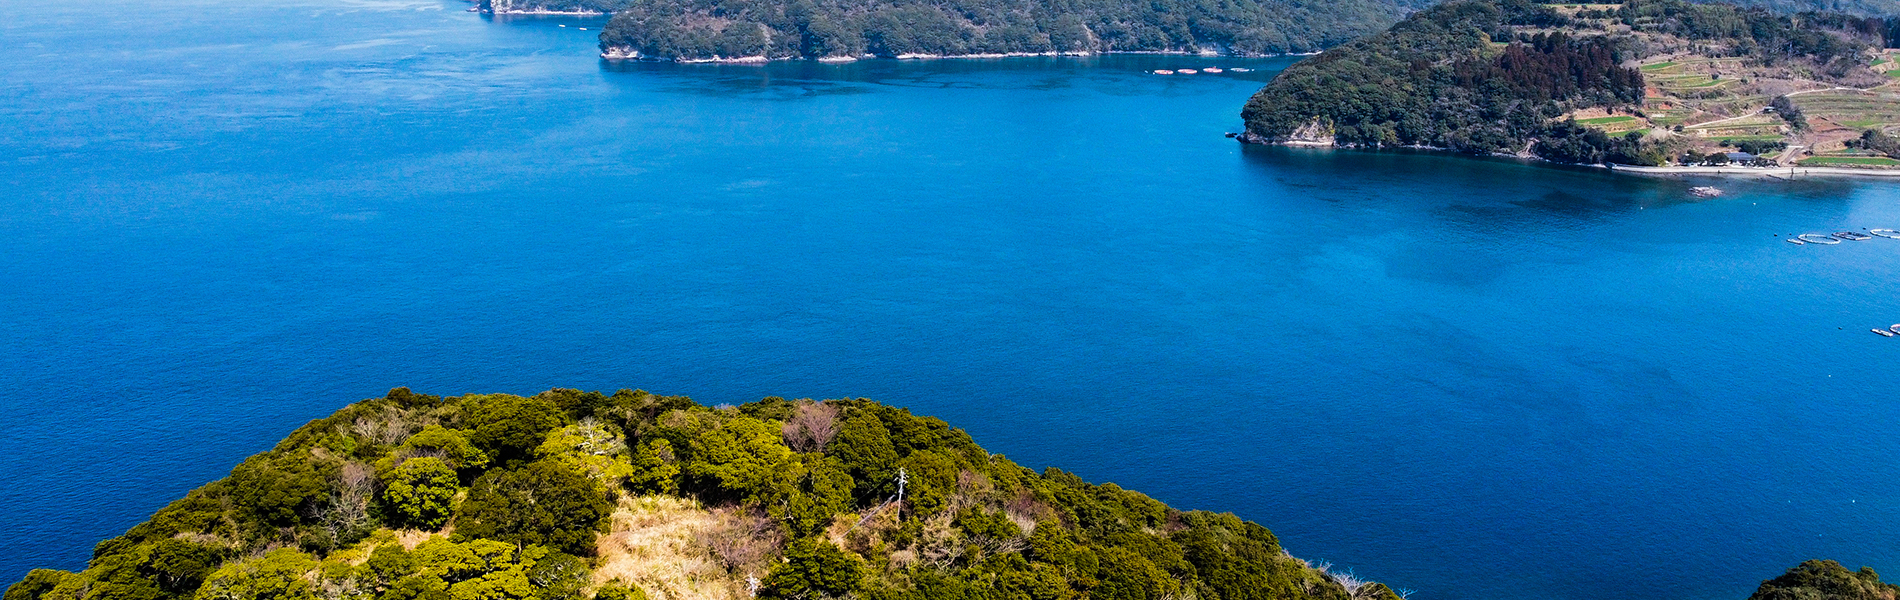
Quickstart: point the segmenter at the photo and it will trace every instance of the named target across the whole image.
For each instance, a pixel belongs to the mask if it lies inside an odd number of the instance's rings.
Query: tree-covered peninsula
[[[1888,75],[1900,37],[1900,20],[1815,12],[1784,14],[1720,3],[1698,4],[1675,0],[1630,0],[1621,4],[1539,4],[1521,0],[1454,0],[1410,16],[1387,31],[1343,45],[1291,66],[1249,100],[1244,109],[1245,141],[1366,147],[1432,147],[1476,154],[1509,154],[1567,163],[1652,165],[1726,162],[1733,157],[1759,162],[1824,160],[1835,152],[1870,153],[1857,148],[1879,145],[1900,121],[1900,89]]]
[[[1115,484],[1093,485],[1060,470],[1030,471],[976,445],[966,433],[943,422],[865,400],[765,400],[736,407],[707,407],[679,397],[624,390],[611,395],[558,389],[528,397],[499,394],[442,398],[398,389],[301,427],[271,450],[242,461],[227,477],[196,489],[122,535],[99,543],[83,571],[36,570],[6,590],[5,600],[670,600],[674,599],[1051,600],[1273,599],[1398,600],[1393,590],[1293,558],[1267,528],[1226,514],[1178,510]]]
[[[941,421],[863,399],[821,401],[771,398],[737,407],[706,407],[687,398],[624,390],[610,395],[559,388],[530,397],[501,394],[437,397],[399,388],[304,425],[270,450],[243,460],[227,477],[193,490],[120,536],[99,542],[83,571],[34,570],[5,590],[4,600],[807,600],[1402,600],[1402,592],[1293,557],[1267,528],[1226,513],[1178,510],[1115,484],[1091,484],[1055,468],[1036,473],[979,447],[966,433]],[[1810,561],[1763,583],[1749,600],[1895,600],[1899,587],[1831,561]]]
[[[677,60],[794,59],[1126,52],[1164,52],[1260,55],[1317,51],[1387,26],[1428,0],[1338,0],[1322,3],[1293,0],[949,0],[937,3],[906,0],[635,0],[616,13],[599,38],[603,57]]]

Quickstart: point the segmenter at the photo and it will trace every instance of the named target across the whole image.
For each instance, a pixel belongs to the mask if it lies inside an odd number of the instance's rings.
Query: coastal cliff
[[[686,398],[626,390],[609,394],[557,389],[530,397],[496,394],[442,398],[398,389],[300,427],[271,450],[245,459],[228,477],[197,488],[121,536],[100,542],[84,571],[35,570],[7,590],[5,600],[503,600],[841,598],[874,600],[1023,599],[1162,600],[1167,598],[1401,600],[1391,588],[1291,557],[1269,529],[1228,514],[1178,510],[1115,484],[1091,484],[1060,470],[1030,471],[976,445],[967,434],[941,421],[866,400],[765,400],[736,407],[705,407]]]

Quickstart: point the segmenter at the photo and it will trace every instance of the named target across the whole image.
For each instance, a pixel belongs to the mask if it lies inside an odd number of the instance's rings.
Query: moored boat
[[[1198,72],[1193,69],[1178,69],[1176,72],[1180,74],[1195,74]]]
[[[1796,238],[1788,238],[1783,241],[1793,244],[1800,245],[1804,245],[1808,243]]]
[[[1837,238],[1848,240],[1857,241],[1872,239],[1873,236],[1851,231],[1843,231],[1841,232],[1836,232],[1832,235]]]
[[[1875,328],[1870,331],[1886,337],[1895,337],[1897,334],[1890,330],[1886,329]]]
[[[1201,70],[1206,73],[1221,73],[1222,69],[1215,67],[1209,67]]]
[[[1244,68],[1231,68],[1227,70],[1232,72],[1241,73],[1250,72],[1252,69]]]
[[[1167,70],[1157,70],[1153,71],[1154,74],[1163,75],[1171,75],[1176,73],[1172,70]]]

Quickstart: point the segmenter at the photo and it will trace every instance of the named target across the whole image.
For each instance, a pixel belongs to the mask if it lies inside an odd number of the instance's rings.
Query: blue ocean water
[[[1243,147],[1224,139],[1247,95],[1289,61],[1134,57],[750,66],[604,65],[592,55],[599,19],[484,20],[453,0],[331,0],[0,3],[0,313],[0,579],[37,567],[81,568],[91,547],[313,418],[398,385],[434,393],[637,387],[723,404],[782,397],[870,397],[946,418],[1013,460],[1142,490],[1177,507],[1231,511],[1273,527],[1290,550],[1435,599],[1734,599],[1804,558],[1900,569],[1893,368],[1900,344],[1866,330],[1899,321],[1900,240],[1794,247],[1776,235],[1900,225],[1900,184],[1862,181],[1718,182],[1729,194],[1698,203],[1683,182],[1418,153],[1366,153]],[[1160,77],[1144,69],[1208,65],[1256,67],[1256,73]]]

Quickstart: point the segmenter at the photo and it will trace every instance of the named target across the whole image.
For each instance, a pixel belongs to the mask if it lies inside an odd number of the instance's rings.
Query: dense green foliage
[[[1825,63],[1841,57],[1851,57],[1860,46],[1827,30],[1860,23],[1841,15],[1820,15],[1808,13],[1796,15],[1776,14],[1764,9],[1745,9],[1727,4],[1699,4],[1676,0],[1632,0],[1608,15],[1625,25],[1648,32],[1665,33],[1691,40],[1724,42],[1728,56],[1753,56],[1766,60],[1787,59],[1793,57],[1816,57]]]
[[[452,502],[459,490],[455,471],[443,460],[433,457],[418,457],[403,462],[400,466],[393,468],[383,480],[385,501],[392,514],[392,524],[428,530],[439,529],[450,518]]]
[[[1847,146],[1853,148],[1860,148],[1880,153],[1890,157],[1900,158],[1900,137],[1891,136],[1877,129],[1865,131],[1858,140],[1851,140],[1847,142]]]
[[[485,538],[526,545],[542,545],[569,553],[592,554],[594,535],[604,529],[612,508],[610,493],[595,481],[558,463],[541,460],[519,468],[493,470],[475,481],[456,514],[457,538]]]
[[[1881,582],[1877,573],[1866,567],[1857,572],[1850,571],[1837,562],[1830,560],[1809,560],[1778,577],[1764,582],[1748,600],[1893,600],[1900,595],[1900,586]]]
[[[665,59],[702,59],[762,56],[776,59],[875,56],[1156,51],[1211,51],[1247,55],[1317,51],[1389,25],[1420,0],[1341,0],[1320,4],[1283,0],[953,0],[941,3],[908,0],[635,0],[614,16],[599,38],[602,50]]]
[[[5,600],[647,600],[649,592],[624,580],[595,578],[595,541],[616,500],[639,494],[683,495],[735,514],[765,515],[738,540],[701,539],[708,546],[761,547],[757,596],[781,599],[856,598],[863,600],[1156,600],[1191,597],[1213,600],[1399,600],[1388,587],[1326,572],[1285,554],[1273,532],[1230,514],[1180,511],[1114,484],[1093,485],[1055,468],[1037,474],[981,449],[963,432],[943,422],[865,400],[795,401],[772,398],[738,407],[709,408],[681,398],[624,390],[613,395],[557,389],[532,397],[498,395],[440,398],[398,389],[307,424],[272,449],[238,464],[231,476],[194,490],[121,536],[101,542],[82,573],[35,569],[5,591]],[[1750,600],[1895,600],[1900,587],[1882,583],[1870,569],[1852,573],[1833,561],[1810,561],[1764,584]]]
[[[1182,512],[1114,484],[1092,485],[1058,469],[1037,473],[988,452],[945,422],[865,400],[795,401],[773,398],[738,407],[706,408],[687,399],[623,390],[612,395],[557,389],[531,397],[495,394],[442,399],[399,389],[302,426],[273,449],[238,464],[230,476],[193,491],[119,537],[99,543],[89,567],[78,574],[38,569],[7,590],[8,600],[644,600],[649,593],[628,581],[595,579],[607,558],[596,551],[617,504],[643,494],[678,495],[751,522],[751,528],[702,532],[706,556],[732,564],[731,577],[757,576],[760,597],[886,600],[1155,600],[1193,596],[1210,600],[1397,599],[1386,587],[1326,573],[1286,554],[1269,530],[1226,513]]]
[[[1477,154],[1530,154],[1561,163],[1662,164],[1669,151],[1643,141],[1640,134],[1612,136],[1561,117],[1580,108],[1637,108],[1645,87],[1640,71],[1622,67],[1627,46],[1640,45],[1634,37],[1614,37],[1572,26],[1573,19],[1527,0],[1455,0],[1417,13],[1382,34],[1358,40],[1289,67],[1252,98],[1243,110],[1250,140],[1328,139],[1343,146],[1426,146]],[[1724,4],[1694,4],[1678,0],[1632,0],[1614,9],[1582,11],[1579,18],[1615,20],[1630,31],[1707,42],[1733,56],[1747,56],[1765,62],[1800,60],[1842,73],[1859,65],[1863,48],[1883,22],[1837,15],[1781,15]],[[1806,127],[1800,111],[1783,99],[1777,110],[1795,128]]]
[[[1522,0],[1456,0],[1416,14],[1384,33],[1339,47],[1288,68],[1250,100],[1243,112],[1250,133],[1270,140],[1285,140],[1303,129],[1316,136],[1329,135],[1341,144],[1364,146],[1432,146],[1474,153],[1517,153],[1525,150],[1532,138],[1546,138],[1549,143],[1531,150],[1563,162],[1597,162],[1609,154],[1627,160],[1633,145],[1554,119],[1576,106],[1636,102],[1642,95],[1641,74],[1622,67],[1614,45],[1602,37],[1574,38],[1560,33],[1534,35],[1495,49],[1492,40],[1517,40],[1514,27],[1562,27],[1568,19],[1548,8]]]

